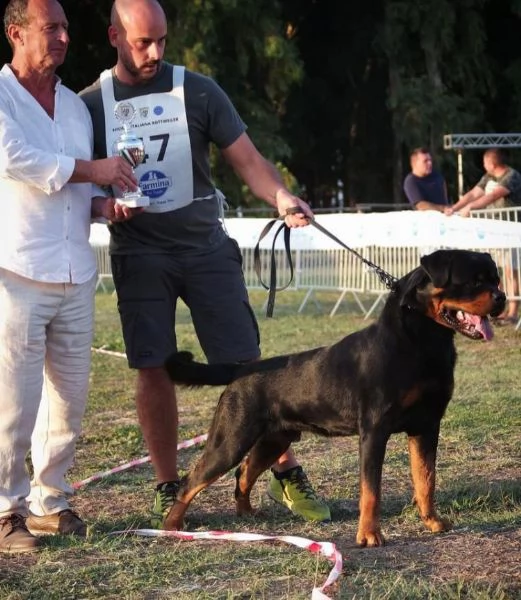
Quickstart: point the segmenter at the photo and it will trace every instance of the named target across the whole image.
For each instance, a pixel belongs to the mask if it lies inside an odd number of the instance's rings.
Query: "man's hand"
[[[111,222],[122,222],[130,219],[144,210],[142,207],[136,208],[131,208],[123,204],[120,204],[116,202],[115,198],[98,196],[92,199],[92,207],[91,214],[92,218],[104,218]]]
[[[102,186],[114,185],[123,191],[134,191],[137,186],[137,180],[133,173],[132,169],[128,162],[121,157],[110,157],[110,158],[88,161],[76,159],[73,173],[69,181],[72,183],[77,183],[90,182]]]
[[[137,186],[137,180],[134,175],[131,167],[127,161],[121,157],[111,157],[104,159],[100,159],[93,161],[93,176],[92,181],[100,186],[107,185],[115,185],[123,191],[129,190],[134,191]]]
[[[294,195],[284,188],[281,188],[276,192],[275,197],[277,204],[277,209],[281,217],[283,217],[287,226],[293,228],[307,226],[314,217],[313,213],[306,202]],[[290,214],[288,214],[288,210],[291,210]],[[297,211],[294,209],[300,209]]]

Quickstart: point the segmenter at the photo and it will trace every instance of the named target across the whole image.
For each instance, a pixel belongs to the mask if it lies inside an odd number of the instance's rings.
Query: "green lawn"
[[[194,531],[222,530],[296,536],[335,543],[344,558],[343,574],[327,592],[334,599],[472,599],[513,600],[521,595],[521,385],[519,380],[521,360],[521,333],[502,327],[490,343],[475,342],[459,337],[455,395],[442,424],[437,479],[439,511],[452,519],[455,528],[447,534],[431,535],[424,530],[411,503],[411,489],[405,436],[396,436],[390,441],[384,469],[382,526],[388,542],[384,548],[358,549],[355,542],[358,514],[358,442],[356,438],[325,439],[306,435],[294,448],[316,489],[330,501],[333,523],[326,526],[303,523],[267,499],[264,493],[266,478],[259,481],[251,499],[260,510],[255,517],[238,519],[234,513],[233,478],[230,473],[198,496],[189,508],[187,529]],[[187,541],[109,535],[112,531],[147,526],[152,497],[153,473],[147,464],[84,486],[76,495],[75,506],[91,526],[87,540],[48,538],[46,549],[35,556],[0,556],[0,599],[78,599],[291,599],[310,598],[313,587],[322,585],[332,566],[326,559],[290,545],[274,542]],[[147,454],[136,420],[133,399],[134,375],[121,357],[94,353],[89,403],[70,481],[76,481]],[[328,316],[339,294],[317,293],[318,306],[310,301],[301,315],[296,312],[304,296],[298,292],[278,293],[274,319],[266,319],[263,313],[264,293],[254,292],[251,300],[258,311],[264,357],[330,343],[366,324],[352,299],[346,299],[333,319]],[[218,397],[218,389],[182,390],[180,397],[180,441],[206,432]],[[98,294],[95,346],[122,353],[123,349],[114,295]],[[201,356],[186,309],[180,310],[178,331],[179,346]],[[198,456],[199,447],[181,451],[180,463],[185,470]]]

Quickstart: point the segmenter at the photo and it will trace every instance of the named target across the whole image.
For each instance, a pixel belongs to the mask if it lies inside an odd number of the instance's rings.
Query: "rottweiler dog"
[[[187,386],[226,385],[218,403],[203,454],[192,470],[184,477],[176,500],[165,520],[165,529],[181,530],[187,507],[198,493],[239,463],[236,473],[235,501],[238,514],[252,512],[250,493],[258,477],[306,431],[325,436],[359,435],[360,469],[360,515],[356,541],[361,546],[379,546],[385,543],[380,527],[381,475],[387,441],[392,434],[403,432],[407,434],[415,502],[425,526],[434,533],[450,529],[450,522],[439,516],[435,508],[435,469],[440,423],[453,392],[456,353],[454,338],[456,332],[474,340],[491,339],[492,330],[487,317],[500,314],[505,304],[505,294],[500,290],[497,267],[489,254],[462,250],[440,250],[422,257],[420,266],[399,280],[389,295],[378,319],[368,327],[349,335],[332,345],[246,364],[222,364],[208,365],[195,362],[189,352],[178,352],[169,357],[165,366],[173,382]]]

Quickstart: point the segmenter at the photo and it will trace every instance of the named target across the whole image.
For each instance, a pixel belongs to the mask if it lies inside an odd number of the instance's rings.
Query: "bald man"
[[[135,170],[141,187],[151,204],[131,222],[110,226],[112,266],[129,366],[138,370],[136,396],[138,419],[149,450],[157,481],[153,512],[153,525],[160,528],[180,486],[177,465],[177,433],[178,413],[176,393],[163,367],[167,355],[176,350],[175,319],[177,301],[181,298],[189,307],[198,339],[209,362],[248,362],[260,357],[258,326],[249,302],[242,271],[242,259],[236,242],[228,237],[220,222],[223,197],[212,182],[209,164],[210,143],[214,144],[254,194],[285,215],[290,208],[297,212],[284,218],[290,227],[306,226],[313,215],[306,203],[287,190],[274,166],[259,153],[246,132],[246,127],[226,94],[212,79],[163,61],[167,34],[167,21],[162,8],[156,0],[116,0],[113,5],[108,33],[110,43],[117,51],[117,64],[101,74],[99,80],[81,93],[94,121],[95,149],[98,156],[107,156],[123,127],[113,112],[116,102],[126,102],[125,110],[132,115],[132,126],[145,143],[147,160]],[[273,466],[268,494],[307,520],[326,521],[330,519],[329,507],[315,493],[289,448]]]

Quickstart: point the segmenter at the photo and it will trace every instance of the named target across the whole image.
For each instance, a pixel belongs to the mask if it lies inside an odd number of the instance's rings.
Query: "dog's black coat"
[[[505,295],[500,291],[496,266],[489,254],[457,250],[441,250],[422,258],[421,266],[402,278],[388,298],[379,319],[369,327],[345,337],[335,344],[285,356],[279,356],[244,365],[206,365],[193,362],[191,353],[182,352],[172,355],[165,365],[173,382],[190,386],[227,385],[217,407],[203,456],[184,480],[176,501],[164,523],[167,529],[181,529],[186,508],[195,495],[242,460],[237,473],[236,500],[238,513],[252,511],[249,496],[256,479],[305,431],[327,436],[360,435],[360,520],[356,541],[361,545],[377,546],[384,543],[379,524],[381,474],[387,441],[392,433],[405,432],[408,436],[415,499],[422,519],[431,531],[447,530],[451,525],[437,515],[434,505],[435,465],[440,423],[453,392],[453,375],[456,358],[454,331],[475,339],[491,337],[486,314],[497,315],[504,309]]]

